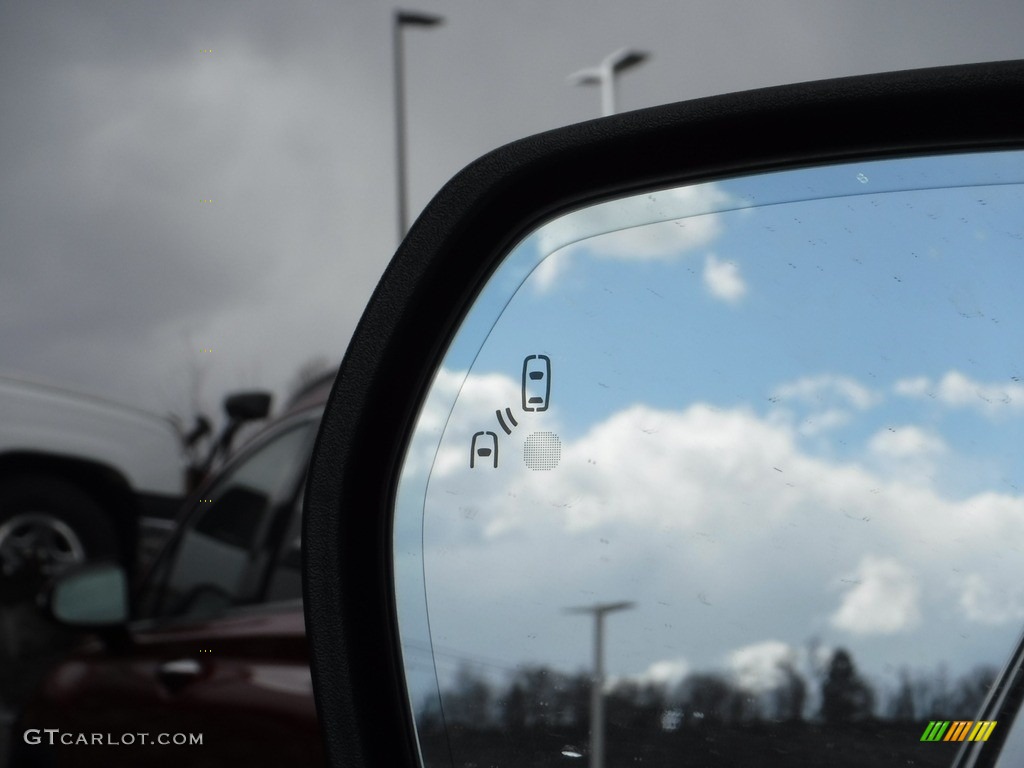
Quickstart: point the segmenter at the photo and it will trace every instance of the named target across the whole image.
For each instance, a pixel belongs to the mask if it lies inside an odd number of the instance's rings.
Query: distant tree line
[[[685,750],[710,750],[707,755],[724,754],[748,738],[753,743],[786,743],[778,748],[794,759],[812,759],[816,746],[834,748],[860,733],[879,749],[899,748],[918,749],[920,724],[932,719],[969,719],[979,708],[997,672],[989,667],[980,667],[951,682],[943,666],[931,673],[899,670],[895,687],[877,692],[858,671],[852,655],[841,647],[808,676],[791,661],[779,662],[773,688],[746,691],[733,676],[713,671],[692,673],[676,684],[622,680],[605,692],[605,719],[610,751],[627,744],[634,755],[643,749],[674,755],[687,737]],[[445,751],[491,756],[497,765],[561,765],[552,755],[585,751],[589,730],[591,680],[588,672],[566,673],[538,665],[519,668],[497,684],[468,664],[459,667],[449,687],[418,710],[417,722],[422,742]],[[875,759],[853,741],[845,749],[848,759]],[[926,766],[937,752],[907,755]],[[878,738],[887,729],[899,735],[897,740]],[[519,763],[498,760],[500,756],[519,755]],[[804,739],[804,753],[792,745],[795,739]],[[648,754],[648,764],[659,765],[657,755]],[[844,764],[835,754],[831,764]],[[750,760],[746,752],[736,758]]]
[[[691,673],[675,686],[654,682],[619,681],[605,696],[606,717],[624,722],[665,721],[665,729],[710,722],[727,723],[757,720],[786,721],[815,720],[827,723],[845,723],[877,718],[907,721],[967,717],[979,708],[997,672],[993,667],[978,667],[951,683],[943,666],[931,673],[899,670],[897,686],[882,697],[857,671],[851,654],[840,647],[819,673],[817,711],[808,712],[809,692],[814,684],[789,660],[778,663],[778,685],[755,693],[744,689],[727,674],[716,672]],[[468,726],[499,726],[512,731],[544,725],[582,725],[589,717],[591,680],[587,672],[566,673],[538,665],[518,668],[503,685],[496,685],[469,664],[460,665],[450,687],[442,693],[444,720]],[[436,705],[422,707],[418,718],[428,723],[441,717]]]

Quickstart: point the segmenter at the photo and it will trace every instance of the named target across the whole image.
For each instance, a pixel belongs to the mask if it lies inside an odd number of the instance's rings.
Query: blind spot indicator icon
[[[497,468],[498,462],[498,452],[497,437],[496,433],[489,431],[478,431],[473,436],[471,445],[470,462],[470,468],[476,468],[478,459],[487,460],[483,462],[490,465],[493,468]]]
[[[501,411],[497,409],[496,414],[499,424],[506,434],[511,434],[512,429],[506,422]],[[518,426],[518,423],[512,413],[510,408],[505,408],[505,414],[513,427]]]
[[[561,456],[561,445],[559,437],[554,432],[535,432],[529,435],[524,442],[523,455],[524,462],[531,470],[540,471],[553,469],[558,466]]]
[[[551,383],[551,362],[549,357],[544,355],[532,355],[524,358],[522,380],[522,406],[524,411],[531,412],[542,412],[547,410],[549,406]]]

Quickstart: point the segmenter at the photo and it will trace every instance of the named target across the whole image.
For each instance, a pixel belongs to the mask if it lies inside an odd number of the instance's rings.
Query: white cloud
[[[895,559],[866,556],[862,560],[855,574],[849,580],[858,582],[845,593],[839,608],[830,620],[834,627],[859,635],[878,634],[890,634],[907,631],[915,627],[921,619],[919,603],[920,593],[916,580],[910,570]]]
[[[739,267],[735,263],[720,261],[712,254],[708,254],[705,261],[703,276],[705,286],[711,295],[728,303],[736,303],[747,293],[747,287],[740,273]]]
[[[869,455],[880,473],[893,481],[926,487],[932,485],[939,472],[939,461],[948,454],[948,447],[941,437],[934,433],[913,425],[890,427],[878,431],[869,440],[867,446]]]
[[[535,268],[530,278],[537,290],[544,292],[549,291],[569,269],[572,262],[572,249],[567,249],[552,254],[547,257]]]
[[[918,377],[908,378],[897,381],[893,388],[894,393],[905,396],[918,398],[928,396],[932,389],[932,384],[930,378],[921,376],[923,377]]]
[[[608,233],[584,242],[588,251],[595,256],[630,261],[674,260],[687,252],[707,245],[721,234],[720,220],[715,213],[681,220],[659,222]]]
[[[772,466],[781,457],[792,457],[795,451],[789,430],[767,425],[746,411],[721,411],[699,403],[682,412],[660,411],[637,405],[618,412],[571,445],[563,446],[565,468],[557,475],[558,496],[575,500],[566,507],[564,521],[568,530],[583,531],[617,520],[628,507],[633,524],[647,518],[653,524],[687,525],[717,510],[723,514],[735,514],[734,488],[776,484],[778,476]],[[688,503],[682,506],[671,503],[671,499],[688,499]],[[545,491],[551,493],[552,487],[545,483]]]
[[[844,426],[853,419],[849,412],[839,409],[829,409],[822,412],[813,414],[799,424],[799,433],[809,438]]]
[[[1004,384],[983,383],[972,379],[959,371],[953,370],[946,373],[939,381],[935,382],[927,377],[916,377],[899,380],[894,386],[894,392],[905,397],[920,398],[928,397],[952,408],[969,408],[994,416],[1024,410],[1024,385],[1016,383]]]
[[[865,411],[881,402],[882,397],[850,377],[837,374],[824,373],[800,378],[777,387],[770,396],[770,401],[805,408],[807,415],[800,420],[798,430],[802,436],[813,437],[844,426],[852,421],[853,415],[850,410]],[[793,414],[783,409],[778,409],[774,412],[781,418],[793,420]]]
[[[551,473],[524,472],[520,454],[515,453],[532,427],[523,422],[510,437],[498,432],[508,459],[495,474],[467,474],[469,437],[478,429],[495,429],[494,403],[514,402],[519,394],[518,383],[506,376],[467,377],[432,475],[439,488],[456,483],[462,496],[485,494],[489,525],[508,517],[492,531],[528,529],[538,514],[544,531],[558,530],[571,535],[621,525],[630,530],[685,530],[713,525],[739,540],[753,518],[760,527],[776,521],[801,521],[828,528],[828,513],[884,523],[887,537],[919,539],[921,529],[946,542],[958,537],[980,547],[989,535],[1024,534],[1024,499],[995,493],[982,494],[959,501],[945,498],[931,485],[913,487],[853,462],[834,461],[805,454],[797,444],[797,430],[789,423],[742,408],[722,409],[698,402],[678,412],[636,404],[616,412],[574,440],[563,439],[561,464]],[[945,448],[940,438],[917,427],[906,426],[874,435],[868,448],[876,457],[911,458],[943,455]],[[873,394],[851,381],[828,376],[802,380],[779,390],[785,396],[806,396],[816,390],[835,391],[863,408],[876,401]],[[559,432],[554,412],[544,428]]]
[[[773,399],[798,402],[812,407],[835,403],[856,408],[858,410],[865,410],[881,402],[881,397],[850,377],[834,374],[819,374],[819,375],[803,377],[792,382],[781,385],[772,394]]]
[[[593,252],[604,256],[634,260],[673,257],[683,251],[706,245],[721,232],[721,224],[715,213],[735,205],[736,201],[717,184],[705,184],[668,189],[611,201],[586,208],[555,220],[538,232],[541,253],[548,253],[581,241]]]
[[[666,686],[670,688],[679,684],[691,671],[691,666],[689,662],[681,658],[662,660],[650,664],[645,671],[630,679],[641,684],[651,683]]]
[[[747,691],[757,693],[777,688],[784,683],[785,679],[782,669],[785,664],[795,665],[797,655],[792,647],[782,641],[770,640],[743,647],[731,652],[728,657],[728,663],[739,686]]]
[[[716,664],[723,648],[742,648],[759,639],[794,642],[827,628],[844,633],[844,644],[857,654],[856,638],[875,638],[942,628],[943,637],[969,633],[968,625],[998,616],[982,589],[974,587],[955,616],[948,609],[950,564],[995,585],[1013,578],[1017,560],[992,556],[994,542],[1024,541],[1024,499],[993,491],[962,499],[946,497],[929,477],[917,483],[867,465],[809,455],[801,449],[798,430],[790,422],[742,408],[723,409],[699,402],[677,411],[630,404],[571,440],[563,435],[561,464],[550,472],[527,471],[515,446],[535,427],[527,420],[510,436],[499,434],[508,463],[488,472],[468,471],[468,439],[478,424],[493,418],[493,401],[504,402],[515,381],[482,383],[481,394],[494,385],[493,395],[476,397],[471,375],[462,390],[470,397],[456,406],[442,450],[455,458],[437,463],[425,505],[425,563],[433,627],[450,636],[480,637],[481,647],[502,648],[509,661],[548,654],[573,669],[586,656],[587,636],[576,623],[557,620],[566,606],[627,599],[638,605],[628,620],[611,623],[613,655],[627,653],[629,662],[611,662],[608,670],[635,674],[661,659],[684,659],[697,670]],[[939,439],[915,426],[876,436],[869,459],[909,460],[943,455]],[[831,381],[824,389],[866,406],[875,397]],[[816,389],[807,383],[791,391],[806,394]],[[838,600],[828,584],[845,586]]]
[[[869,440],[868,447],[870,451],[884,458],[897,459],[903,459],[937,455],[947,452],[947,447],[944,441],[939,436],[915,426],[904,426],[896,428],[889,428],[879,431]]]
[[[973,622],[988,625],[1018,624],[1024,617],[1024,595],[1018,585],[1001,584],[997,587],[993,586],[990,580],[979,574],[973,573],[964,578],[959,604],[964,615]]]
[[[715,183],[666,190],[612,201],[583,209],[549,223],[536,234],[539,253],[546,256],[532,276],[539,291],[548,290],[566,273],[577,255],[626,261],[671,261],[713,242],[722,233],[722,224],[717,212],[738,204]]]

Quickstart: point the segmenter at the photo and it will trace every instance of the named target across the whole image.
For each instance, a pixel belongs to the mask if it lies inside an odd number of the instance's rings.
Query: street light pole
[[[408,228],[407,195],[406,141],[404,66],[404,51],[402,30],[406,26],[430,27],[443,23],[443,17],[412,11],[394,10],[392,25],[394,66],[396,141],[397,210],[398,243],[403,240]]]
[[[604,710],[603,706],[604,662],[603,636],[604,628],[604,616],[609,613],[629,609],[636,605],[632,602],[617,602],[570,608],[566,609],[566,613],[581,614],[593,614],[595,620],[594,639],[594,671],[591,694],[590,741],[590,757],[589,768],[604,768]]]
[[[615,80],[618,74],[645,61],[649,57],[648,53],[625,48],[616,51],[605,58],[597,67],[580,70],[569,77],[570,84],[579,85],[601,85],[602,116],[608,116],[616,113],[616,101]]]

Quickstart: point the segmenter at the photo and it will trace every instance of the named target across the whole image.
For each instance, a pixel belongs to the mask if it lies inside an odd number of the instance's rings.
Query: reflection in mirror
[[[1024,471],[1016,453],[1024,425],[1024,156],[1007,152],[887,160],[774,173],[660,191],[593,206],[552,221],[521,242],[490,279],[450,346],[423,408],[403,466],[395,513],[396,589],[408,684],[425,764],[603,764],[677,765],[719,760],[726,764],[949,764],[956,746],[920,740],[930,720],[970,720],[1024,625]]]
[[[127,582],[123,568],[113,564],[104,563],[88,567],[76,572],[66,574],[58,579],[50,598],[53,617],[70,625],[88,626],[110,626],[126,622],[128,618],[128,595]]]

